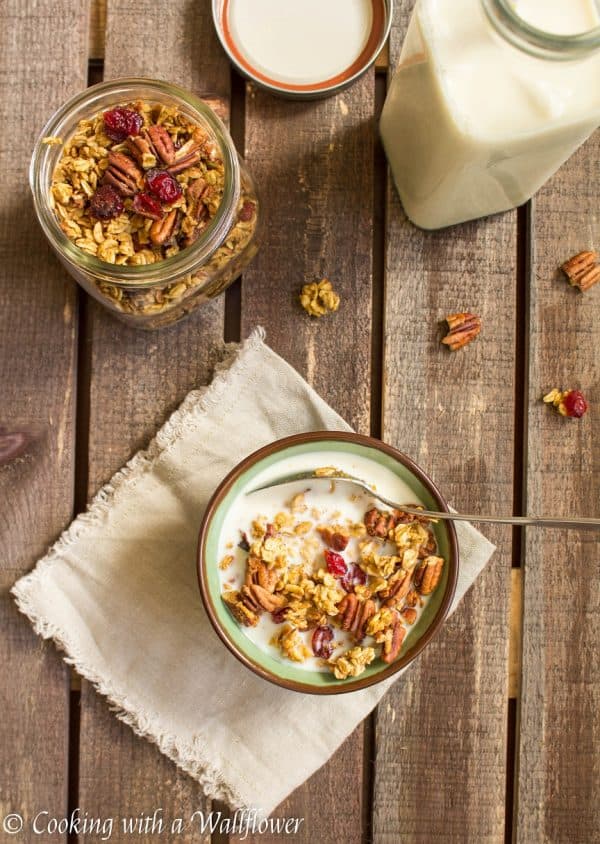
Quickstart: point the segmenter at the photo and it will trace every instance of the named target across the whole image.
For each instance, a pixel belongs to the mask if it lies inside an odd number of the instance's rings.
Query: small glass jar
[[[55,113],[43,130],[34,149],[30,169],[30,183],[37,215],[46,236],[62,263],[83,288],[121,320],[146,330],[168,325],[184,317],[205,301],[222,293],[251,261],[258,249],[260,208],[254,183],[227,130],[219,118],[207,104],[181,88],[156,80],[129,78],[107,81],[91,87],[74,97]],[[218,147],[224,168],[224,183],[221,201],[213,217],[194,243],[171,256],[145,265],[115,264],[105,261],[77,246],[61,229],[51,188],[54,171],[62,155],[63,144],[43,141],[54,137],[66,142],[72,137],[80,120],[93,118],[105,110],[135,101],[175,108],[188,120],[205,130]]]
[[[381,116],[381,133],[390,168],[406,213],[416,225],[426,229],[435,229],[514,208],[529,199],[600,123],[600,8],[597,14],[590,0],[457,0],[416,0],[398,65]]]

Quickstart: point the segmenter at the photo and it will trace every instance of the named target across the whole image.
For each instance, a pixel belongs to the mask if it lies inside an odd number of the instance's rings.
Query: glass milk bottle
[[[529,199],[600,123],[600,0],[417,0],[397,67],[381,117],[381,133],[392,174],[407,215],[418,227],[434,229],[514,208]]]

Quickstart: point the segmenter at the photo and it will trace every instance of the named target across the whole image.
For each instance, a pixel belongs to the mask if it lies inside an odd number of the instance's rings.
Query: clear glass
[[[513,11],[520,6],[509,0],[416,0],[400,59],[388,92],[381,119],[381,134],[394,180],[408,218],[421,228],[436,229],[511,209],[527,201],[600,124],[600,26],[578,34],[559,35],[534,28]],[[573,8],[590,10],[589,21],[594,19],[593,5],[569,6],[578,0],[564,0],[565,6],[552,5],[569,19]],[[536,10],[539,19],[547,19],[545,0],[532,1],[527,8]]]
[[[485,13],[497,32],[510,43],[530,55],[556,61],[568,61],[587,58],[600,48],[600,25],[586,32],[561,35],[544,31],[532,25],[518,15],[509,0],[481,0]]]
[[[225,126],[207,104],[180,88],[160,81],[131,78],[113,80],[92,86],[73,98],[54,114],[43,130],[34,149],[30,169],[30,184],[39,221],[51,245],[66,268],[82,287],[121,320],[145,329],[153,329],[171,324],[183,318],[201,304],[223,292],[241,273],[257,252],[260,232],[260,205],[254,183]],[[175,255],[148,265],[117,265],[101,260],[78,247],[61,230],[54,208],[51,187],[53,173],[62,153],[62,146],[41,143],[44,137],[58,137],[65,140],[71,137],[81,119],[90,118],[111,107],[136,100],[175,107],[191,121],[206,129],[218,144],[224,164],[224,190],[222,200],[214,217],[195,242]],[[247,201],[254,205],[254,213],[249,221],[240,212]]]

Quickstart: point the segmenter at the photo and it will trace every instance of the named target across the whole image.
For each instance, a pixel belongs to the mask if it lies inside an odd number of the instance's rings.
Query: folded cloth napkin
[[[118,717],[140,735],[156,743],[162,752],[199,782],[208,796],[223,800],[236,809],[255,809],[265,816],[326,761],[382,697],[392,681],[342,696],[311,696],[289,691],[263,681],[238,662],[217,638],[201,604],[195,566],[197,535],[203,510],[218,483],[245,455],[274,440],[293,433],[322,429],[349,431],[349,427],[286,362],[266,346],[260,328],[240,347],[229,347],[210,387],[191,392],[158,433],[146,451],[138,453],[97,495],[85,514],[79,516],[29,575],[19,580],[12,589],[18,605],[41,636],[53,639],[66,655],[66,660],[112,704]],[[489,558],[495,547],[468,524],[457,524],[462,565],[453,610]],[[277,776],[273,774],[272,760],[277,758]]]

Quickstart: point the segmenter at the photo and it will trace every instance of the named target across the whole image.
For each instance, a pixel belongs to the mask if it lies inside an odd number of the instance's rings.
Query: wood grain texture
[[[91,0],[90,19],[88,49],[88,54],[90,59],[103,60],[105,53],[105,47],[107,0]]]
[[[600,542],[593,532],[530,532],[527,537],[524,570],[523,652],[517,840],[523,844],[575,842],[582,844],[600,840],[600,657]],[[534,251],[531,276],[528,464],[527,507],[533,513],[599,515],[598,479],[600,475],[600,359],[599,288],[584,295],[570,288],[558,266],[579,250],[600,246],[600,222],[597,196],[600,173],[600,133],[596,133],[538,194],[534,203],[532,234]],[[582,388],[590,403],[590,413],[580,420],[563,419],[541,403],[540,396],[554,387]]]
[[[162,331],[145,333],[120,324],[95,303],[89,302],[88,334],[90,377],[89,440],[89,495],[93,494],[135,451],[144,445],[190,390],[209,382],[217,347],[223,336],[223,298],[205,305],[185,321]],[[134,75],[165,79],[199,93],[211,92],[229,96],[229,65],[216,40],[211,21],[209,0],[116,0],[108,3],[105,78]],[[151,812],[162,806],[165,818],[189,816],[194,809],[207,807],[201,789],[147,742],[136,737],[130,729],[115,719],[104,702],[85,681],[82,685],[80,760],[80,799],[90,810],[121,817]],[[176,838],[183,843],[202,840],[200,835],[190,830]],[[139,841],[161,840],[148,834]]]
[[[0,115],[4,140],[0,148],[0,259],[3,265],[0,280],[0,423],[9,429],[34,428],[40,437],[24,455],[0,469],[0,657],[4,675],[0,688],[0,771],[0,818],[9,812],[20,812],[28,822],[43,808],[62,816],[67,808],[69,673],[53,646],[38,639],[7,593],[17,578],[26,572],[71,519],[73,496],[73,429],[77,290],[50,250],[38,225],[27,185],[27,172],[31,151],[44,122],[59,105],[85,83],[84,55],[87,33],[87,3],[80,3],[65,10],[60,2],[35,3],[28,0],[8,0],[0,8]]]
[[[370,414],[370,378],[374,137],[374,70],[345,92],[324,101],[301,103],[276,99],[246,85],[246,160],[256,179],[263,202],[265,237],[259,256],[244,275],[242,287],[242,332],[245,336],[257,323],[266,327],[268,343],[279,352],[357,429],[368,434]],[[297,841],[361,841],[363,821],[363,730],[361,726],[329,762],[277,810],[278,814],[305,818]],[[320,319],[309,318],[299,306],[298,296],[303,283],[329,277],[342,298],[338,314]]]
[[[406,219],[394,188],[390,187],[388,206],[385,309],[383,439],[409,454],[430,474],[457,509],[487,512],[504,512],[512,505],[516,258],[516,216],[515,212],[433,233],[421,232]],[[504,817],[511,533],[507,527],[484,531],[498,548],[491,562],[442,631],[382,702],[377,712],[373,834],[375,842],[429,843],[503,842]],[[482,316],[483,334],[468,347],[453,354],[440,344],[445,314],[469,310]],[[411,3],[400,2],[391,38],[391,67],[397,61]]]

